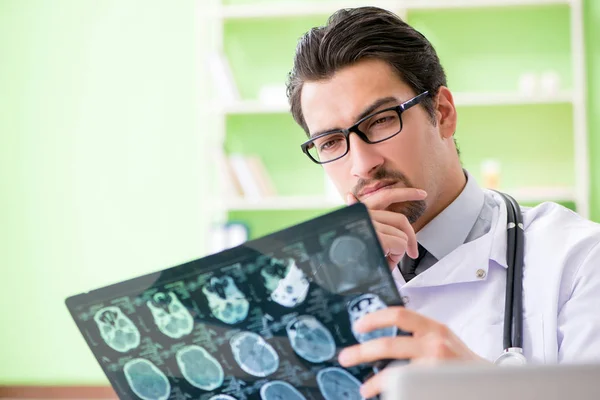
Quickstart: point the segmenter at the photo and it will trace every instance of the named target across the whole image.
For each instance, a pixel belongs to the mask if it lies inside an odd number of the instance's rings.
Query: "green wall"
[[[600,1],[594,0],[585,0],[585,5],[584,12],[585,20],[584,24],[586,45],[588,94],[587,110],[588,118],[589,141],[591,181],[591,219],[600,223]]]
[[[105,383],[105,377],[66,311],[63,300],[69,295],[202,256],[204,248],[206,164],[202,158],[205,91],[200,85],[206,84],[198,55],[208,40],[194,0],[166,1],[1,0],[0,5],[0,233],[0,251],[3,287],[0,293],[0,384]]]

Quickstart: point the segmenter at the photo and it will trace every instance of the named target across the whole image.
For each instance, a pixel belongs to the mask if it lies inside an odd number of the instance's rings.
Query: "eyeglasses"
[[[388,108],[369,115],[361,119],[354,125],[346,129],[331,131],[320,134],[312,138],[301,145],[302,151],[314,162],[318,164],[323,164],[338,160],[346,155],[349,151],[350,146],[349,135],[353,132],[357,134],[363,141],[369,144],[379,143],[389,139],[401,132],[403,126],[402,121],[401,114],[405,111],[418,104],[428,95],[428,90],[399,105]]]

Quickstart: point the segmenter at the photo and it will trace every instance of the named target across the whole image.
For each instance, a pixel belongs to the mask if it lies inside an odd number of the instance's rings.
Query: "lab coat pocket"
[[[503,352],[503,323],[496,323],[492,324],[483,322],[474,321],[463,325],[457,334],[459,337],[469,348],[480,356],[492,362]],[[528,361],[534,363],[546,363],[544,336],[544,331],[543,316],[534,314],[526,317],[523,322],[523,344],[524,354]]]

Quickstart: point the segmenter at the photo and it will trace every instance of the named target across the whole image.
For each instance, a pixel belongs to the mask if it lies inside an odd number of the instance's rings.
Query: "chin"
[[[387,210],[405,215],[410,223],[413,224],[423,215],[426,209],[426,204],[424,200],[418,201],[412,201],[399,203],[395,203],[389,206]]]

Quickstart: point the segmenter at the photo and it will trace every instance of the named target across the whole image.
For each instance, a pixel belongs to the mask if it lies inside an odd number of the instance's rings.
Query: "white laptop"
[[[435,400],[439,399],[448,400],[600,400],[600,365],[532,365],[515,367],[483,366],[464,365],[433,367],[401,366],[392,368],[388,377],[382,400]]]

